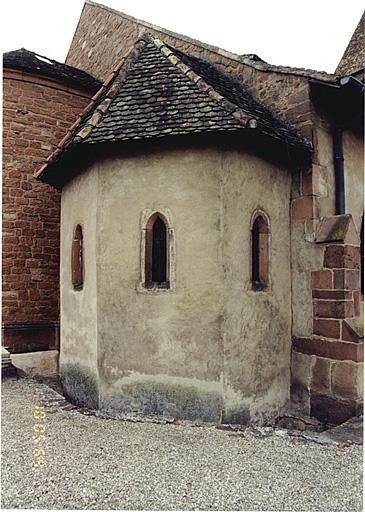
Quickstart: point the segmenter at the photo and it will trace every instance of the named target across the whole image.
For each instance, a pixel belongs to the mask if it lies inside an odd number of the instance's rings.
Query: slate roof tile
[[[217,131],[231,131],[242,132],[254,128],[258,135],[262,134],[283,145],[310,153],[311,145],[288,123],[253,98],[242,83],[225,74],[209,62],[185,54],[144,33],[120,68],[114,72],[114,79],[103,85],[103,90],[86,110],[78,126],[74,127],[72,133],[63,146],[63,152],[81,145],[93,145],[111,141],[141,139]],[[46,168],[42,168],[35,176],[40,177],[45,173]],[[61,157],[58,152],[49,162],[54,162]]]

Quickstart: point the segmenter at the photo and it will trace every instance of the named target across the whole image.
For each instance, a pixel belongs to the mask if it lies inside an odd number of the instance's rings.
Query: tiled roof
[[[183,63],[187,65],[210,86],[219,94],[232,104],[237,106],[243,112],[257,121],[257,130],[267,135],[278,139],[287,144],[294,146],[304,144],[309,147],[309,144],[290,123],[280,117],[266,106],[255,99],[244,86],[240,81],[224,73],[218,68],[209,62],[192,56],[189,56],[178,50],[169,47],[173,52]]]
[[[67,84],[76,88],[86,90],[91,92],[95,92],[101,87],[101,81],[86,72],[76,68],[39,55],[22,47],[21,49],[9,52],[3,54],[3,68],[15,69],[52,78]]]
[[[76,146],[87,145],[126,140],[146,139],[176,135],[232,131],[243,133],[249,131],[270,140],[275,144],[309,155],[311,146],[294,128],[252,97],[242,84],[228,76],[209,63],[182,53],[147,34],[143,34],[128,57],[110,76],[93,101],[56,150],[49,158],[45,166],[37,174],[42,180],[52,164],[60,159],[64,153]]]
[[[244,125],[232,115],[232,110],[239,110],[232,105],[227,109],[209,93],[208,88],[204,89],[183,72],[181,68],[172,62],[173,53],[169,51],[170,59],[151,41],[146,41],[137,61],[130,70],[125,81],[113,100],[108,110],[100,121],[85,139],[86,143],[104,142],[108,140],[158,137],[171,134],[181,135],[193,132],[201,132],[205,131],[243,129]]]

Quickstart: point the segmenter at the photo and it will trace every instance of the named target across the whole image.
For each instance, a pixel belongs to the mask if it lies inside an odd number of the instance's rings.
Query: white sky
[[[238,54],[255,53],[271,64],[294,66],[334,72],[364,9],[363,0],[222,0],[183,0],[179,2],[170,0],[103,0],[102,3],[132,16],[220,47]],[[0,4],[1,28],[1,46],[3,52],[23,47],[62,62],[65,58],[83,6],[84,0],[2,0]]]

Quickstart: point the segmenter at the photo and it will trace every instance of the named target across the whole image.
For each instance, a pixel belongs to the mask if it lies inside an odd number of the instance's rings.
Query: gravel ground
[[[329,511],[362,511],[362,447],[354,445],[349,446],[323,445],[288,435],[286,431],[276,430],[266,435],[252,429],[236,432],[220,430],[212,426],[194,427],[190,424],[157,424],[149,422],[132,422],[108,419],[83,414],[75,409],[66,411],[67,403],[48,402],[45,420],[34,419],[33,413],[37,405],[44,404],[44,385],[28,379],[6,378],[2,385],[2,508],[182,510]],[[34,463],[37,459],[31,452],[38,445],[32,440],[33,426],[42,422],[46,428],[46,438],[41,444],[45,451],[43,468],[35,468]]]

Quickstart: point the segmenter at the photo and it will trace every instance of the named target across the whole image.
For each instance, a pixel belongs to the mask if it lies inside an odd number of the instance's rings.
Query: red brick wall
[[[2,251],[3,279],[2,316],[5,332],[3,339],[3,345],[26,350],[27,336],[40,339],[45,346],[47,342],[40,330],[49,329],[46,325],[59,320],[59,235],[60,193],[48,186],[34,179],[33,174],[42,164],[89,101],[87,93],[74,90],[60,83],[38,76],[14,70],[5,70],[3,88],[3,247]],[[39,324],[38,334],[33,332],[30,328],[31,324]],[[35,349],[37,341],[29,340],[29,350]]]

